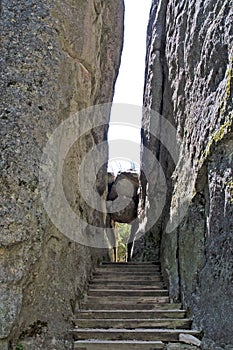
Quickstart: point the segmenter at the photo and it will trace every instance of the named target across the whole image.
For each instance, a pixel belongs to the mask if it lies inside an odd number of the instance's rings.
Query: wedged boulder
[[[111,213],[110,215],[113,221],[122,223],[126,223],[130,224],[137,216],[137,206],[136,202],[128,197],[121,197],[120,202],[118,197],[115,201],[108,201],[107,203],[107,207],[108,211],[110,209]]]
[[[109,174],[109,191],[108,198],[107,207],[111,213],[111,217],[114,221],[124,223],[130,223],[137,217],[138,197],[138,193],[137,195],[139,184],[138,174],[133,172],[123,172],[118,174],[114,182],[111,184],[112,178],[112,174]]]
[[[113,173],[108,173],[109,189],[108,200],[113,200],[117,198],[119,195],[124,196],[132,198],[136,196],[137,194],[138,189],[139,185],[139,180],[138,175],[137,173],[129,172],[123,172],[118,174],[116,178],[115,179]]]

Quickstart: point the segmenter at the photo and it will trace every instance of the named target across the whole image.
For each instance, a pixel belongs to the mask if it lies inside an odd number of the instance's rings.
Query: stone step
[[[142,272],[147,273],[160,272],[161,270],[159,266],[155,265],[144,268],[146,267],[132,266],[128,267],[124,266],[114,267],[108,267],[100,266],[95,269],[97,271],[103,272],[104,273],[109,272],[113,273],[126,272],[130,272],[135,273]]]
[[[162,282],[162,277],[160,277],[160,281],[148,281],[148,279],[141,279],[140,281],[136,280],[126,280],[128,279],[123,280],[117,279],[119,280],[107,279],[94,279],[89,282],[90,286],[97,284],[103,285],[105,286],[109,285],[126,286],[131,286],[129,287],[135,286],[139,286],[137,285],[144,286],[154,286],[164,285],[163,280]]]
[[[92,296],[95,297],[108,297],[112,299],[112,298],[122,296],[127,298],[136,297],[151,297],[164,296],[168,296],[168,290],[162,289],[161,291],[160,289],[156,290],[143,290],[119,289],[89,289],[88,293],[88,297]]]
[[[101,296],[101,298],[97,296],[91,296],[87,295],[86,302],[95,303],[97,303],[96,304],[100,302],[104,304],[109,304],[116,303],[116,302],[122,305],[123,306],[129,304],[134,304],[135,306],[139,304],[144,304],[149,303],[153,304],[160,303],[169,303],[169,298],[170,297],[161,295],[152,297],[150,296],[145,296],[141,297],[137,296],[124,296],[122,299],[122,296]]]
[[[148,275],[142,275],[136,276],[132,274],[122,275],[109,275],[99,274],[95,273],[92,278],[91,280],[94,281],[102,280],[105,281],[112,281],[116,282],[119,281],[123,282],[126,281],[131,282],[129,281],[134,281],[138,283],[145,282],[153,283],[159,281],[163,281],[162,275],[160,274]]]
[[[134,310],[146,310],[154,311],[159,310],[166,310],[179,309],[181,308],[181,304],[174,304],[163,302],[165,303],[160,303],[156,304],[156,302],[151,303],[145,302],[147,303],[138,303],[138,304],[126,302],[127,303],[115,302],[110,303],[112,304],[107,303],[103,303],[101,300],[97,302],[95,301],[83,302],[81,306],[84,310]]]
[[[130,285],[128,282],[125,286],[124,283],[109,283],[111,282],[100,283],[96,281],[91,283],[90,282],[90,286],[91,290],[107,290],[111,289],[118,290],[127,290],[129,289],[133,291],[134,290],[159,290],[166,289],[166,288],[163,283],[157,282],[157,283],[153,285],[149,284],[139,285],[140,284]]]
[[[189,334],[197,337],[199,335],[199,331],[180,329],[141,329],[139,328],[135,330],[123,329],[91,329],[75,329],[70,332],[73,334],[75,340],[91,340],[89,339],[96,340],[126,340],[149,341],[155,341],[157,340],[167,342],[179,341],[179,334]]]
[[[145,276],[152,277],[156,275],[160,276],[161,274],[162,273],[158,270],[150,271],[138,270],[140,271],[134,270],[136,271],[122,270],[118,270],[114,271],[110,270],[106,270],[106,271],[100,268],[98,268],[93,272],[93,276],[98,275],[98,274],[101,275],[106,276],[104,275],[117,276],[128,276],[130,275],[135,277],[136,278],[138,276]]]
[[[102,266],[112,266],[117,268],[119,266],[144,266],[142,267],[149,265],[159,265],[160,267],[161,263],[159,261],[143,262],[137,262],[133,261],[135,262],[103,262],[99,265]]]
[[[164,349],[164,343],[160,341],[148,341],[150,342],[143,341],[114,341],[94,340],[88,340],[84,341],[76,341],[74,344],[74,349],[87,350],[149,350]]]
[[[198,337],[200,332],[190,330],[192,322],[190,319],[185,318],[186,311],[181,309],[181,304],[173,304],[169,303],[169,294],[164,284],[159,263],[137,263],[104,263],[99,266],[94,273],[90,282],[88,293],[81,304],[81,310],[74,321],[76,328],[71,331],[76,341],[74,349],[87,350],[145,350],[164,349],[166,342],[178,342],[180,334],[192,335]]]
[[[180,319],[184,318],[186,314],[186,310],[173,309],[175,310],[150,310],[146,311],[142,310],[92,310],[80,311],[78,314],[78,318],[84,319],[120,319],[118,318],[127,319],[166,319],[173,318]]]
[[[131,262],[120,261],[116,262],[103,262],[99,264],[99,266],[108,267],[127,267],[132,267],[136,266],[143,267],[147,268],[145,267],[149,266],[161,266],[161,263],[157,261],[158,262]]]
[[[116,328],[123,329],[121,328],[130,329],[144,328],[151,329],[151,328],[156,329],[160,328],[167,329],[190,329],[192,323],[190,319],[75,319],[75,325],[79,328],[99,328],[103,329]]]

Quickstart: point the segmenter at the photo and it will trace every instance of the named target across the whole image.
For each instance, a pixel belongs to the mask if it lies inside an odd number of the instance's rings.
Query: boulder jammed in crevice
[[[135,172],[129,171],[121,172],[115,177],[114,174],[108,173],[108,184],[107,207],[108,214],[107,217],[107,226],[111,229],[108,237],[114,252],[113,256],[113,260],[117,262],[117,255],[118,237],[116,223],[122,223],[129,224],[133,226],[137,218],[139,197],[138,193],[139,183],[139,174]],[[130,242],[130,248],[128,248],[128,260],[130,260],[132,245]],[[133,241],[133,240],[130,234],[129,241]]]
[[[141,239],[135,242],[135,259],[150,259],[152,249],[156,257],[161,259],[163,272],[173,300],[181,300],[185,307],[189,306],[195,326],[204,331],[203,347],[214,349],[230,348],[233,344],[232,326],[233,322],[232,283],[233,256],[232,251],[233,234],[232,175],[233,164],[232,160],[233,144],[232,131],[233,41],[232,23],[233,17],[232,2],[227,0],[192,1],[153,0],[148,29],[144,105],[146,109],[142,123],[142,134],[143,142],[142,161],[146,163],[146,149],[150,150],[159,162],[161,173],[156,165],[148,165],[158,177],[164,172],[166,179],[166,186],[158,188],[157,182],[149,182],[141,175],[141,198],[139,206],[143,209],[140,213],[140,222],[137,234],[143,228],[145,233]],[[166,198],[161,214],[152,228],[147,224],[160,208],[159,203],[162,197]],[[164,120],[169,122],[174,133],[167,133],[167,138],[163,138],[166,124]],[[179,150],[178,157],[174,157],[170,145],[174,140]],[[155,111],[159,121],[156,125],[156,132],[153,128],[153,115],[150,111]]]
[[[138,191],[139,183],[138,174],[133,172],[120,172],[116,177],[109,188],[107,199],[107,209],[111,212],[110,216],[113,221],[117,222],[130,224],[134,220],[137,218],[138,198]]]
[[[38,187],[41,156],[48,139],[60,124],[78,111],[93,105],[112,102],[115,82],[119,67],[123,40],[123,24],[124,6],[122,0],[99,1],[95,0],[79,1],[10,1],[2,0],[1,5],[1,79],[0,83],[1,99],[1,151],[0,174],[1,208],[3,215],[1,219],[0,265],[0,348],[7,349],[10,345],[15,348],[17,341],[26,349],[72,349],[72,339],[69,335],[70,322],[82,296],[93,268],[103,256],[108,256],[108,251],[99,250],[75,242],[65,236],[52,224],[43,207],[41,196]],[[86,204],[78,190],[78,181],[77,176],[80,163],[91,148],[105,140],[107,145],[108,114],[104,119],[98,114],[99,122],[103,122],[102,128],[91,128],[92,124],[96,122],[87,114],[79,120],[78,131],[88,124],[91,129],[76,141],[65,158],[63,169],[63,189],[67,200],[73,211],[86,222],[104,227],[106,223],[106,208],[98,212]],[[107,170],[104,166],[97,175],[96,188],[106,200],[107,186]],[[107,163],[108,154],[107,147],[92,163],[93,169],[99,159],[101,165]],[[61,213],[64,203],[57,203],[57,218],[61,218]],[[76,226],[77,234],[87,236],[89,232],[80,232],[82,227]],[[54,177],[54,190],[58,189],[59,185]],[[58,159],[53,159],[54,163],[58,164]],[[89,234],[95,235],[95,230]]]

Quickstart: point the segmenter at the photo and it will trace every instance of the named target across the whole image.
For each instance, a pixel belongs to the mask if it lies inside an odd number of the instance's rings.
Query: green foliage
[[[16,346],[15,350],[23,350],[23,345],[20,343],[19,342]]]
[[[126,256],[127,242],[130,234],[131,226],[131,225],[121,223],[117,223],[118,237],[118,260],[121,261],[126,261]]]

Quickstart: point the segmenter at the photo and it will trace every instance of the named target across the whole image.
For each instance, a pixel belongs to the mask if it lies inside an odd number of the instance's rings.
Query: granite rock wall
[[[68,332],[73,314],[84,291],[93,268],[104,255],[108,258],[108,252],[92,248],[76,243],[60,233],[50,220],[43,207],[38,186],[39,169],[42,152],[49,137],[60,123],[81,109],[97,104],[111,102],[119,66],[122,47],[124,6],[121,0],[52,1],[10,1],[2,0],[0,8],[1,31],[0,50],[1,79],[0,83],[1,107],[1,120],[0,137],[1,145],[0,180],[1,202],[0,261],[0,349],[12,349],[21,342],[24,349],[72,349],[72,341]],[[99,223],[104,226],[106,218],[104,212],[97,214],[86,205],[77,189],[77,170],[82,158],[92,146],[106,140],[107,126],[92,130],[73,145],[64,163],[63,176],[64,191],[71,207],[79,215],[92,224]],[[107,193],[107,181],[106,166],[98,172],[96,185],[100,194],[105,198]],[[101,157],[103,162],[107,162],[107,146]],[[79,122],[84,124],[93,122],[84,118]],[[108,123],[108,118],[102,122]]]
[[[155,258],[160,258],[166,282],[169,287],[172,300],[181,300],[184,306],[189,308],[195,327],[203,330],[203,349],[233,349],[232,325],[233,321],[232,285],[233,255],[233,207],[232,174],[233,162],[232,113],[233,55],[233,2],[228,0],[189,1],[153,0],[148,29],[144,105],[146,109],[142,124],[142,137],[143,141],[142,162],[147,162],[145,149],[150,149],[161,166],[159,171],[155,164],[153,169],[159,181],[161,169],[166,178],[166,186],[162,190],[146,180],[142,173],[141,180],[141,204],[140,225],[146,232],[139,242],[135,242],[138,259],[151,255],[151,249],[155,252]],[[148,219],[159,210],[158,203],[163,194],[166,198],[162,213],[153,227],[147,230]],[[168,121],[174,132],[178,157],[173,155],[169,146],[174,135],[169,131],[164,140],[164,120]],[[160,114],[156,130],[152,130],[152,110]]]

